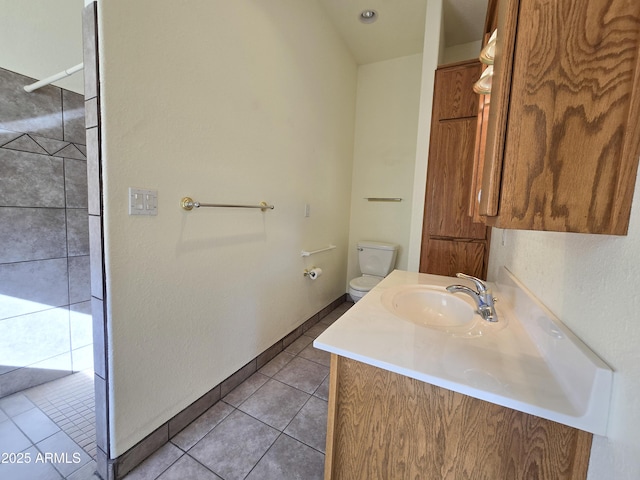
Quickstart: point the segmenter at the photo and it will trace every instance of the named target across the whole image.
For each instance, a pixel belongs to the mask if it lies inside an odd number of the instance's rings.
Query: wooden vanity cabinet
[[[480,400],[333,354],[331,360],[328,423],[324,480],[500,480],[582,480],[586,478],[593,434]]]
[[[485,161],[479,214],[486,216],[488,225],[504,228],[624,235],[627,231],[640,151],[640,2],[618,0],[498,0],[498,37],[486,141]]]

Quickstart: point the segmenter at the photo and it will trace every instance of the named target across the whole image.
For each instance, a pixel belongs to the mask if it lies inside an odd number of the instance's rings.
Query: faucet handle
[[[489,289],[487,285],[481,280],[473,276],[462,273],[458,273],[457,272],[456,277],[463,279],[466,279],[472,281],[475,285],[479,294],[487,293]]]

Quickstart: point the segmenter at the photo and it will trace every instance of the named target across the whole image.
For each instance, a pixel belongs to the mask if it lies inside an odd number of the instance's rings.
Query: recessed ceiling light
[[[359,16],[359,20],[363,23],[367,23],[367,24],[375,22],[377,20],[378,16],[377,12],[374,10],[365,10],[361,12]]]

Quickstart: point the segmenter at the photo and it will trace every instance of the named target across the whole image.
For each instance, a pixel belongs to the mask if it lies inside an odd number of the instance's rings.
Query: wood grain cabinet
[[[427,177],[420,272],[450,276],[462,272],[485,279],[488,256],[488,229],[482,220],[474,221],[469,212],[470,196],[472,196],[478,108],[478,99],[472,88],[481,71],[480,62],[476,60],[441,67],[436,71],[430,145]]]
[[[330,380],[328,424],[324,480],[582,480],[586,477],[593,434],[467,396],[359,362],[332,354]]]
[[[498,37],[486,141],[485,162],[479,214],[486,216],[488,225],[506,228],[623,235],[627,232],[640,152],[640,2],[627,0],[498,0],[497,15]]]

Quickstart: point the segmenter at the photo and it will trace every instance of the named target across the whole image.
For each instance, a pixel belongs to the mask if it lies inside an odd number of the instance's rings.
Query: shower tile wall
[[[81,370],[93,367],[88,215],[86,146],[83,96],[57,87],[48,86],[29,94],[22,88],[35,80],[0,68],[0,397]]]

